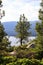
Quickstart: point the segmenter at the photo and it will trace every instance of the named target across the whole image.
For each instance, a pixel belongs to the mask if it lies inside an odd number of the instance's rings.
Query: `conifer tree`
[[[42,1],[40,4],[41,5],[41,9],[39,11],[39,16],[40,22],[36,23],[36,27],[37,35],[37,43],[39,43],[43,49],[43,0]]]
[[[27,21],[26,17],[23,15],[25,14],[21,15],[20,14],[20,19],[16,26],[17,37],[21,39],[20,40],[21,46],[23,41],[23,40],[27,39],[27,38],[30,34],[29,30],[30,28],[30,23],[28,22]]]
[[[8,49],[10,45],[10,43],[7,37],[6,36],[6,31],[5,33],[4,28],[0,20],[0,52],[1,56],[2,54],[6,54],[5,53]],[[1,20],[4,15],[5,17],[5,15],[4,12],[5,14],[4,9],[1,14],[2,1],[0,0],[0,11],[1,15],[0,13],[0,18]]]

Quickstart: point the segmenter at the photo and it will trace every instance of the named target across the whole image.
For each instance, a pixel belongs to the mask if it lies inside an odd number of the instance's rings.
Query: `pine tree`
[[[6,31],[5,33],[4,28],[0,20],[0,56],[1,55],[2,55],[6,53],[10,46],[10,43],[7,37],[6,36]],[[4,16],[4,13],[1,13],[1,8],[0,11],[1,15],[0,13],[0,19]],[[2,7],[1,4],[2,6],[2,1],[0,0],[0,8]],[[3,11],[2,10],[2,12],[3,12]],[[3,15],[2,16],[2,14],[3,14]]]
[[[37,43],[39,43],[43,49],[43,0],[42,1],[40,4],[41,4],[41,9],[39,10],[39,14],[40,24],[39,22],[35,24],[37,25],[36,26],[37,36]]]
[[[21,46],[23,41],[23,40],[27,39],[27,38],[30,34],[29,30],[30,28],[30,23],[28,22],[27,21],[26,17],[23,15],[25,14],[21,15],[20,14],[20,19],[17,25],[16,26],[16,32],[18,33],[17,36],[17,37],[21,39],[20,40]]]
[[[1,23],[0,21],[0,42],[1,42],[3,38],[6,34],[4,31],[4,28],[2,24]]]

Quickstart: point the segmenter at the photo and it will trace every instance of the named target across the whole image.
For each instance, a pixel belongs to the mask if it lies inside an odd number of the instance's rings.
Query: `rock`
[[[35,43],[30,43],[32,44],[30,44],[25,48],[35,48]]]

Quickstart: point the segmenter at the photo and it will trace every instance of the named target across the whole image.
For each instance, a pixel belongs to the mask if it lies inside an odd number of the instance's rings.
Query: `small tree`
[[[0,42],[1,42],[3,38],[6,34],[4,30],[4,28],[2,24],[1,23],[0,21]]]
[[[36,30],[38,34],[37,35],[37,43],[41,43],[40,44],[43,49],[43,0],[42,0],[41,5],[41,9],[39,10],[39,14],[40,24],[39,22],[37,23],[36,24]]]
[[[22,42],[24,39],[28,39],[27,38],[30,34],[29,30],[30,28],[30,23],[28,22],[27,21],[26,17],[23,15],[25,14],[21,15],[20,14],[20,19],[16,26],[16,32],[18,33],[17,36],[19,39],[20,37],[20,42],[22,46]]]
[[[7,37],[6,38],[6,33],[5,33],[3,25],[0,23],[0,54],[4,54],[4,52],[6,52],[10,46],[10,43]]]

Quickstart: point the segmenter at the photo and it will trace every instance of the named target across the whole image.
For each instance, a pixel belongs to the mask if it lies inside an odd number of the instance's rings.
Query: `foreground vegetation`
[[[43,65],[43,59],[40,60],[32,58],[33,59],[25,58],[17,58],[13,56],[4,56],[6,57],[2,57],[1,61],[2,59],[2,63],[0,60],[0,65]]]
[[[15,55],[5,55],[7,56],[3,55],[5,56],[1,55],[0,56],[0,65],[43,65],[43,49],[35,48],[37,47],[33,48],[27,48],[26,49],[27,45],[21,45],[23,46],[15,47],[14,48],[14,52],[16,49],[16,53],[18,53],[14,56]],[[25,51],[24,52],[24,50],[25,50]]]

